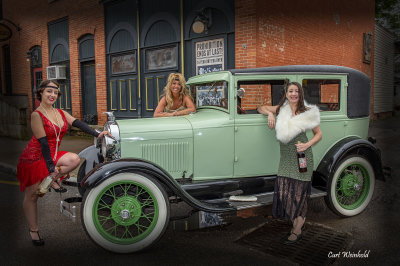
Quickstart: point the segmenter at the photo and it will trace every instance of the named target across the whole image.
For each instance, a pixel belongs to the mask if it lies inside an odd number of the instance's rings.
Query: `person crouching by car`
[[[23,209],[29,225],[29,231],[33,245],[38,246],[44,245],[44,241],[39,234],[37,215],[37,202],[39,196],[43,196],[45,192],[39,193],[39,186],[43,180],[49,180],[49,183],[56,183],[58,179],[66,175],[80,164],[80,157],[74,153],[63,151],[58,151],[63,137],[70,125],[80,128],[83,131],[96,137],[100,138],[107,134],[110,136],[110,132],[106,131],[99,133],[90,128],[88,125],[73,117],[68,113],[60,109],[56,109],[53,107],[61,93],[57,82],[49,80],[43,80],[36,91],[36,97],[40,101],[40,105],[31,115],[31,128],[33,133],[33,137],[23,151],[19,159],[17,167],[17,177],[20,183],[20,190],[25,193],[23,204]],[[61,193],[67,191],[58,185],[52,189]]]

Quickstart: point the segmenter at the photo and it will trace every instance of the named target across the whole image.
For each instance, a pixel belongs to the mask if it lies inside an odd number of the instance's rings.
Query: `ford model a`
[[[367,141],[370,101],[370,79],[362,73],[350,68],[335,66],[284,66],[266,68],[223,71],[193,77],[187,80],[197,108],[197,113],[179,117],[116,120],[110,112],[104,129],[111,132],[114,139],[106,137],[99,143],[82,151],[80,157],[86,159],[78,172],[79,190],[83,196],[81,211],[82,224],[90,238],[99,245],[108,250],[121,253],[138,251],[148,247],[163,235],[170,218],[170,209],[174,203],[172,199],[184,201],[196,211],[208,213],[228,213],[233,214],[239,210],[272,204],[273,186],[279,162],[279,145],[275,137],[275,131],[267,127],[267,117],[256,112],[258,104],[277,104],[282,94],[283,88],[287,82],[296,81],[304,86],[306,102],[319,106],[321,113],[321,128],[324,138],[313,148],[314,160],[312,185],[312,197],[325,197],[328,206],[337,214],[344,217],[356,215],[364,210],[370,201],[374,190],[375,179],[383,178],[380,154],[371,141]],[[254,196],[255,201],[245,202],[228,200],[231,195],[242,196]],[[64,212],[71,206],[63,202],[60,206]]]

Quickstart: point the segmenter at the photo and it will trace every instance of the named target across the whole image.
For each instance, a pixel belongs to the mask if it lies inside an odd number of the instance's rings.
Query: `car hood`
[[[190,122],[186,118],[181,116],[182,117],[172,117],[152,118],[134,119],[118,120],[117,122],[119,127],[121,139],[130,138],[135,138],[148,139],[179,138],[192,137],[192,127]]]

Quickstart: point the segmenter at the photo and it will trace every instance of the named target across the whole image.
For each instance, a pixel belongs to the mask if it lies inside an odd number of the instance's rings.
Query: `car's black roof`
[[[234,74],[247,74],[254,73],[258,74],[274,72],[296,73],[300,73],[304,72],[307,73],[311,72],[318,73],[342,73],[358,75],[364,76],[368,77],[365,74],[357,70],[348,67],[332,65],[287,65],[283,66],[277,66],[269,67],[255,68],[239,69],[235,69],[227,70]]]
[[[236,69],[229,70],[233,75],[248,74],[256,74],[287,73],[294,73],[298,74],[303,73],[313,73],[320,74],[327,73],[332,74],[334,73],[347,74],[348,78],[347,99],[347,113],[349,117],[360,117],[369,115],[371,86],[371,80],[367,75],[360,71],[348,67],[332,65],[289,65],[285,66],[279,66],[258,68]]]

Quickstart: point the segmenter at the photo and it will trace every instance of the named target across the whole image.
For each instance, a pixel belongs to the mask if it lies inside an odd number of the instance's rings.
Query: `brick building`
[[[183,72],[186,78],[197,74],[220,69],[247,68],[299,64],[324,64],[345,66],[360,70],[373,79],[374,75],[373,57],[374,19],[374,1],[369,0],[305,1],[286,0],[280,1],[245,0],[202,1],[188,0],[117,0],[79,0],[75,1],[61,0],[15,0],[2,2],[2,22],[13,31],[11,38],[0,42],[2,51],[0,55],[1,89],[3,95],[27,95],[30,111],[36,105],[32,93],[39,80],[47,78],[47,67],[53,66],[52,70],[65,71],[65,78],[59,79],[63,92],[57,106],[71,112],[73,116],[83,119],[92,124],[103,124],[105,120],[104,111],[113,110],[118,117],[151,117],[156,106],[168,74],[172,72]],[[201,54],[210,46],[220,53],[211,59]]]

